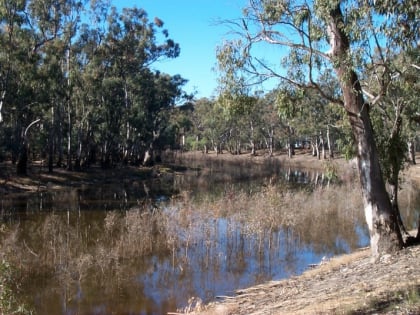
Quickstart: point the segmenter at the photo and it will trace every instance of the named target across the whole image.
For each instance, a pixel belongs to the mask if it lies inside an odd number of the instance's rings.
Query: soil
[[[237,291],[233,296],[218,297],[214,302],[204,306],[199,299],[191,299],[191,305],[175,314],[218,314],[222,315],[235,314],[404,314],[420,314],[420,245],[407,247],[393,255],[383,256],[379,261],[373,262],[368,248],[361,249],[351,254],[335,257],[316,266],[308,266],[308,270],[301,275],[284,280],[270,282]],[[48,173],[45,167],[36,163],[31,166],[28,176],[20,177],[13,176],[15,168],[12,164],[4,162],[0,164],[0,197],[6,199],[8,194],[89,185],[101,182],[113,182],[145,179],[159,175],[164,169],[161,165],[153,168],[124,167],[108,170],[94,167],[85,172],[70,172],[63,169],[55,169],[53,173]],[[315,158],[304,152],[302,152],[289,159],[283,155],[275,156],[286,165],[309,168],[325,169],[327,162]],[[355,171],[355,165],[339,157],[332,162],[340,174]],[[405,169],[404,176],[420,183],[420,164]],[[252,158],[257,163],[266,157],[262,156],[252,157],[248,155],[233,156],[229,154],[217,155],[205,155],[211,158],[235,159]]]

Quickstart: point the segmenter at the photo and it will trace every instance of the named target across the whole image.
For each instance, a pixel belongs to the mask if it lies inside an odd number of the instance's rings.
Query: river
[[[319,263],[322,258],[349,252],[368,245],[368,236],[356,190],[348,193],[351,183],[330,183],[319,173],[301,170],[283,169],[279,165],[258,166],[251,172],[248,165],[233,166],[217,163],[210,165],[191,165],[183,171],[161,174],[152,180],[119,185],[97,185],[51,192],[13,196],[2,200],[1,208],[3,221],[1,235],[3,257],[11,261],[19,271],[21,283],[17,297],[37,314],[77,315],[98,314],[161,314],[187,309],[198,303],[211,301],[219,296],[232,295],[236,289],[300,274],[311,264]],[[418,189],[406,189],[407,193],[401,197],[407,211],[403,214],[406,220],[414,222],[420,207]],[[353,194],[342,198],[344,193]]]

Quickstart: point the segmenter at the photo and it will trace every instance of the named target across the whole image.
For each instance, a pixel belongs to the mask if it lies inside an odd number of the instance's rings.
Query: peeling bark
[[[398,223],[387,192],[380,167],[378,154],[373,134],[373,130],[369,114],[369,106],[364,100],[360,83],[356,73],[352,70],[351,66],[347,61],[350,50],[350,44],[347,35],[343,29],[344,22],[339,2],[330,12],[329,36],[331,48],[331,56],[336,65],[335,70],[339,79],[344,99],[344,106],[346,110],[357,146],[357,158],[366,220],[369,228],[372,254],[375,259],[386,253],[391,253],[402,248],[403,242]]]

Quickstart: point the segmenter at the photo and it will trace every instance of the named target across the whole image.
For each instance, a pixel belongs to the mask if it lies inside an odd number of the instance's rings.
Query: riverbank
[[[370,314],[420,314],[420,274],[418,268],[420,260],[420,247],[409,247],[393,256],[384,257],[379,263],[373,265],[370,261],[370,249],[363,249],[352,254],[334,258],[309,270],[302,275],[279,281],[274,281],[234,292],[228,297],[221,297],[211,304],[203,306],[195,299],[191,300],[191,306],[179,312],[198,314]],[[112,183],[136,181],[160,176],[165,171],[171,172],[177,170],[157,166],[150,168],[124,167],[107,170],[94,167],[85,172],[70,172],[58,168],[51,175],[42,165],[36,164],[31,166],[29,177],[13,177],[13,164],[0,164],[0,188],[3,192],[3,198],[8,198],[6,194],[73,187],[103,183]],[[285,167],[324,170],[330,168],[336,169],[340,177],[347,172],[353,175],[356,171],[354,165],[341,158],[328,162],[314,158],[310,154],[300,153],[289,159],[284,155],[275,156]],[[217,156],[213,154],[189,153],[184,156],[190,158],[224,159],[233,163],[248,160],[257,163],[262,163],[269,158],[261,155],[255,157],[248,154],[237,156],[226,154]],[[403,174],[406,179],[420,180],[420,165],[408,168]]]
[[[420,245],[406,248],[395,254],[382,257],[379,262],[373,263],[371,259],[369,248],[361,249],[353,253],[333,258],[328,261],[324,261],[298,276],[278,281],[273,281],[252,287],[238,290],[230,296],[219,297],[213,302],[207,305],[202,305],[200,301],[193,300],[190,306],[185,309],[180,313],[205,315],[216,314],[220,315],[283,314],[413,314],[420,314]],[[295,166],[301,166],[319,169],[325,167],[325,161],[319,160],[308,155],[297,155],[292,159],[283,162]],[[420,165],[417,164],[406,169],[403,173],[404,179],[420,183]],[[333,162],[340,172],[351,172],[356,167],[343,159],[338,159]]]
[[[219,300],[208,305],[194,305],[188,314],[248,315],[255,314],[396,314],[420,314],[420,271],[418,267],[420,260],[420,246],[414,246],[405,249],[394,255],[385,257],[379,262],[372,265],[369,249],[362,249],[354,253],[334,258],[315,267],[298,276],[279,281],[273,281],[260,285],[236,291],[234,295],[227,297],[219,297]]]
[[[138,167],[126,165],[121,165],[108,169],[102,169],[99,165],[94,165],[83,171],[70,171],[65,168],[54,168],[52,173],[48,172],[48,168],[39,161],[35,161],[28,166],[28,172],[27,176],[16,176],[16,166],[9,161],[0,163],[0,195],[62,189],[63,188],[78,187],[97,184],[116,183],[144,180],[154,178],[159,176],[165,172],[177,172],[179,168],[176,163],[171,165],[156,165],[153,167]],[[205,159],[214,159],[228,161],[232,163],[239,163],[242,161],[246,161],[254,163],[262,163],[270,158],[263,154],[252,156],[249,154],[233,155],[228,153],[217,155],[213,152],[205,155],[200,152],[188,152],[181,154],[176,154],[175,160],[190,159],[194,160]],[[327,164],[325,160],[319,160],[306,152],[300,152],[291,159],[283,152],[277,154],[272,158],[278,160],[285,168],[289,167],[306,169],[324,171]],[[351,172],[355,171],[348,167],[350,164],[342,158],[336,158],[329,165],[336,168],[339,173],[343,174],[347,171]]]

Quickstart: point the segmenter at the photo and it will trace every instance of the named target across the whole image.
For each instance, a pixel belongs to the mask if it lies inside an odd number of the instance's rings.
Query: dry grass
[[[32,238],[26,238],[21,233],[20,227],[8,228],[4,224],[0,233],[2,241],[0,255],[22,270],[23,281],[35,275],[53,277],[67,283],[82,280],[94,270],[99,272],[98,281],[112,274],[123,274],[126,265],[135,260],[159,252],[172,257],[172,264],[187,270],[191,250],[196,246],[204,247],[202,260],[203,264],[217,263],[211,252],[217,227],[214,219],[223,218],[228,222],[227,234],[239,233],[242,237],[255,240],[259,251],[268,248],[277,252],[276,240],[272,238],[273,232],[284,231],[287,239],[293,242],[297,239],[302,243],[313,244],[315,251],[323,252],[325,244],[335,244],[337,237],[348,240],[348,248],[343,248],[339,254],[346,250],[355,250],[358,246],[358,237],[354,230],[355,222],[364,225],[360,192],[357,184],[349,183],[333,187],[317,186],[311,191],[303,190],[291,192],[288,187],[277,183],[276,178],[269,178],[267,182],[253,191],[245,190],[238,191],[228,187],[219,195],[197,197],[188,192],[184,192],[170,202],[166,209],[152,210],[149,204],[124,212],[111,210],[97,219],[93,225],[87,226],[76,220],[70,220],[61,214],[48,214],[30,231]],[[363,251],[350,255],[332,259],[328,265],[322,266],[316,270],[327,273],[335,271],[355,260],[364,259],[368,252]],[[217,314],[235,314],[238,305],[228,303],[223,305],[217,305]],[[197,299],[193,299],[187,307],[180,311],[205,310],[205,306]],[[309,279],[315,276],[315,270],[309,270],[302,277]],[[334,305],[320,305],[318,310],[321,314],[323,309],[331,309]],[[404,191],[408,196],[400,198],[410,203],[410,191]],[[269,167],[262,165],[259,171],[269,171]],[[226,174],[220,174],[220,181],[226,180]],[[241,173],[242,178],[253,175]]]
[[[172,254],[172,263],[182,268],[188,268],[189,253],[194,247],[201,246],[205,256],[201,258],[204,265],[217,262],[211,254],[215,241],[214,236],[218,233],[215,219],[220,218],[227,220],[227,237],[238,234],[255,242],[261,251],[267,249],[276,251],[276,240],[271,236],[282,228],[291,243],[297,237],[303,242],[313,243],[317,246],[325,242],[334,243],[335,237],[341,233],[347,233],[343,238],[352,238],[354,222],[360,220],[358,216],[360,206],[357,197],[353,196],[354,204],[335,195],[348,193],[350,187],[344,186],[333,189],[318,187],[313,194],[303,190],[292,193],[285,187],[268,184],[257,192],[226,190],[221,196],[195,199],[187,192],[172,200],[165,209],[151,209],[149,204],[125,212],[111,211],[99,216],[95,222],[87,225],[79,220],[74,213],[66,215],[53,213],[47,214],[32,227],[31,238],[25,238],[18,224],[15,228],[4,228],[2,232],[1,255],[20,268],[27,277],[45,275],[49,277],[53,275],[66,282],[79,281],[87,276],[93,270],[100,270],[104,275],[108,272],[118,272],[127,262],[158,253]],[[325,226],[326,216],[335,222]],[[357,247],[357,240],[351,242],[351,248]],[[358,191],[354,188],[350,195],[357,195]]]

